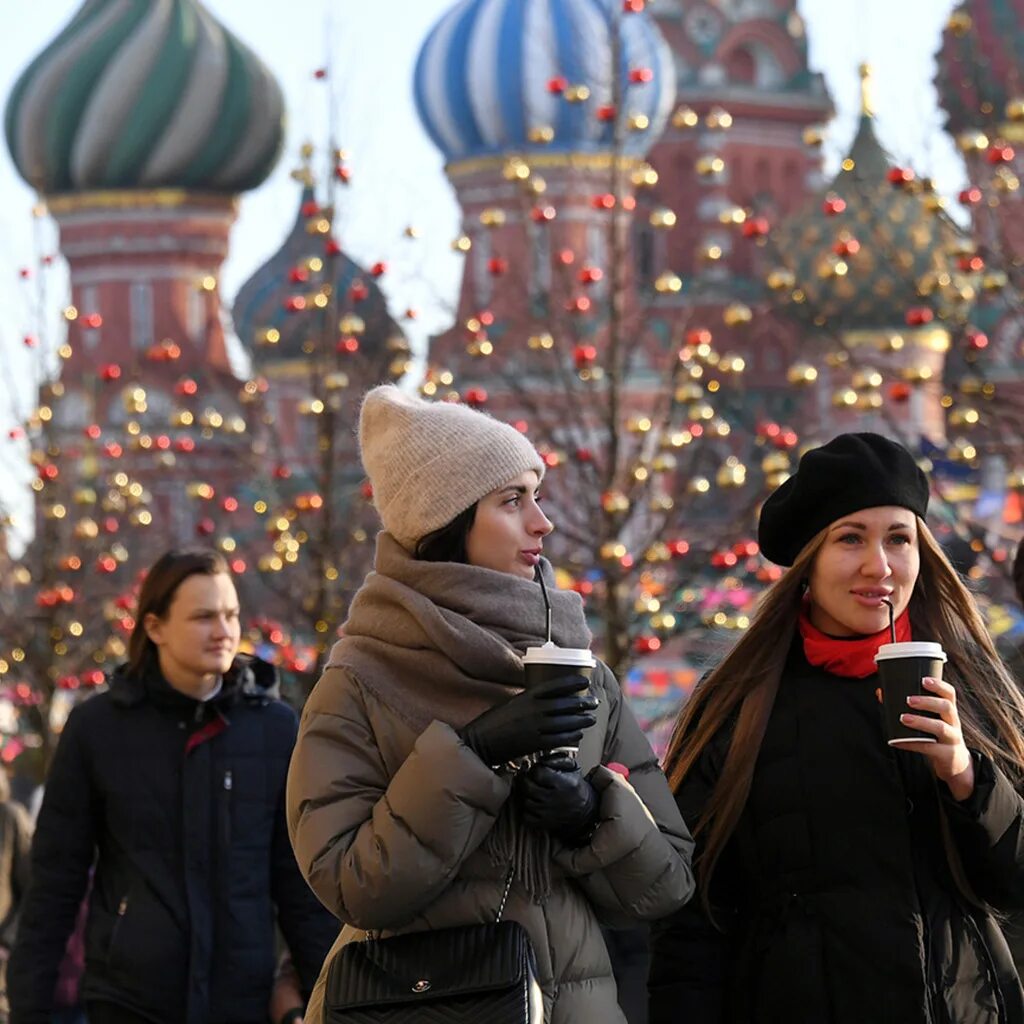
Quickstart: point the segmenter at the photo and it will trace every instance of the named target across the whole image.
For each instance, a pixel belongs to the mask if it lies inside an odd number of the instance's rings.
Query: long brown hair
[[[735,715],[735,725],[723,768],[701,818],[693,824],[695,834],[703,839],[697,870],[703,903],[709,908],[710,878],[748,800],[755,765],[797,626],[804,589],[816,557],[827,536],[828,527],[809,541],[791,566],[765,595],[749,628],[725,658],[694,692],[678,719],[664,761],[672,790],[678,789],[715,736]],[[1024,698],[1002,664],[974,600],[925,523],[917,519],[921,569],[908,606],[913,636],[940,642],[949,659],[943,675],[956,689],[958,709],[967,745],[991,758],[1016,781],[1024,772]],[[947,833],[943,837],[954,880],[966,897],[977,904]]]
[[[161,619],[165,617],[180,585],[191,576],[199,574],[209,575],[230,574],[227,562],[218,552],[209,549],[193,548],[167,551],[149,569],[141,587],[135,619],[135,624],[129,640],[129,656],[126,671],[131,675],[140,675],[151,655],[155,654],[155,646],[149,637],[144,624],[147,615],[152,614]]]

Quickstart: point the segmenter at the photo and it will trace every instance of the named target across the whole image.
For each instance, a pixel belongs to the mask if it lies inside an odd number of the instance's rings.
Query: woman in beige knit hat
[[[360,421],[361,452],[385,531],[378,536],[375,567],[358,593],[324,673],[306,704],[289,776],[287,797],[289,829],[300,867],[315,893],[345,926],[328,958],[305,1018],[313,1024],[331,1020],[324,980],[336,949],[371,932],[386,936],[494,920],[511,864],[514,870],[504,918],[522,923],[531,938],[543,991],[546,1024],[623,1024],[600,925],[623,926],[664,916],[685,902],[692,892],[691,841],[653,754],[609,670],[599,662],[590,684],[575,674],[524,689],[522,653],[545,641],[545,608],[537,573],[550,584],[552,638],[562,648],[590,646],[580,596],[555,589],[552,569],[541,552],[552,525],[538,504],[545,464],[527,439],[510,426],[459,404],[429,403],[385,385],[366,395]],[[507,767],[542,750],[578,745],[578,757],[542,761],[517,774]]]

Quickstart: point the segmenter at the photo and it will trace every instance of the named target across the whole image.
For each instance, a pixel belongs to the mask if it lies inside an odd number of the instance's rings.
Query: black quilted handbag
[[[525,929],[518,922],[500,921],[513,875],[510,871],[495,923],[438,929],[346,944],[337,952],[329,968],[324,998],[324,1021],[329,1024],[543,1024],[543,1006],[532,947]]]

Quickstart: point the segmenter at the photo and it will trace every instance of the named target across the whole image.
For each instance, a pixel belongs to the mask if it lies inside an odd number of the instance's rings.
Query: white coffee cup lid
[[[900,658],[916,657],[937,659],[945,663],[948,657],[938,642],[922,642],[909,641],[907,642],[891,643],[880,646],[875,656],[875,662]]]
[[[582,649],[562,648],[552,643],[547,643],[543,645],[528,648],[523,657],[523,664],[551,664],[581,667],[594,667],[596,663],[592,653],[589,649]]]

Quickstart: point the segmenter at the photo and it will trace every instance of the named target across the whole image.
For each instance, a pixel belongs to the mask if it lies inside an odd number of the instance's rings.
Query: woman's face
[[[815,558],[809,580],[810,620],[822,632],[835,636],[869,635],[889,627],[889,610],[883,599],[891,600],[896,617],[906,610],[919,574],[920,556],[916,516],[905,508],[885,506],[861,510],[839,519],[828,528],[824,543]]]
[[[239,602],[232,579],[225,573],[208,574],[196,573],[188,577],[179,585],[163,619],[153,614],[147,615],[144,624],[148,635],[157,648],[160,665],[166,679],[174,686],[191,688],[222,674],[228,670],[239,648],[240,636]]]
[[[531,470],[525,472],[507,484],[491,492],[479,501],[473,524],[467,536],[466,548],[469,564],[532,580],[541,554],[543,538],[553,530],[553,525],[540,508],[538,473]]]

